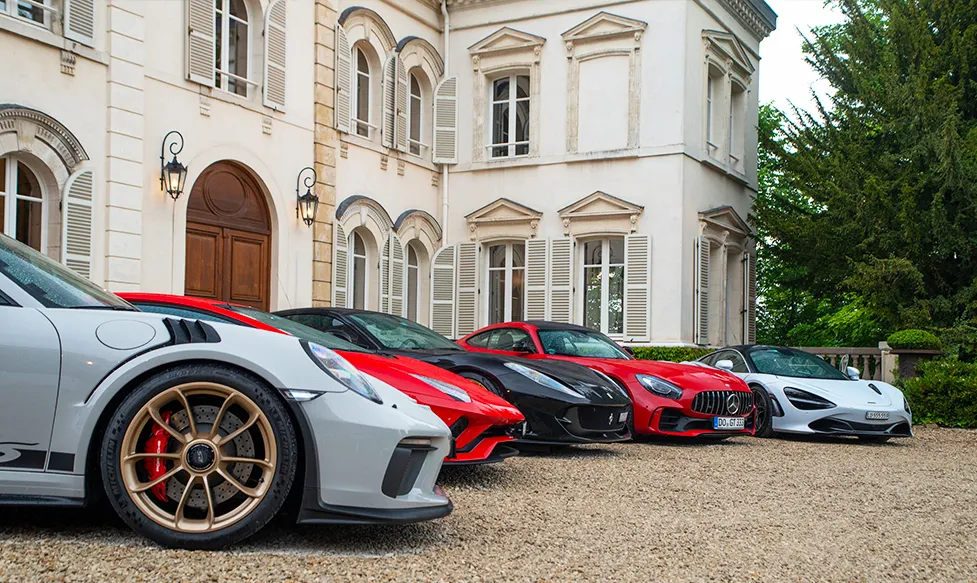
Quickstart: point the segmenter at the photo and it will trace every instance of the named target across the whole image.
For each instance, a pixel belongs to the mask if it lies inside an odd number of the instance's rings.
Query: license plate
[[[619,416],[619,423],[626,423],[628,416],[628,412],[621,412]]]
[[[866,419],[871,420],[888,420],[889,416],[889,413],[884,411],[867,411],[866,414]]]
[[[745,429],[745,418],[741,417],[713,417],[713,428],[717,430],[724,430]]]

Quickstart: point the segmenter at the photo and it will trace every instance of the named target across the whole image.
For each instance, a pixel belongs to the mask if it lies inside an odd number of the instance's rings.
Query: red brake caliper
[[[158,424],[154,424],[152,430],[152,434],[145,444],[145,453],[165,453],[171,435],[163,427]],[[149,475],[150,481],[154,480],[165,474],[167,469],[165,460],[160,458],[146,458],[144,461],[144,466]],[[167,489],[168,480],[160,483],[152,487],[152,492],[155,497],[163,502],[168,502]],[[162,412],[163,421],[168,425],[171,416],[171,412]]]

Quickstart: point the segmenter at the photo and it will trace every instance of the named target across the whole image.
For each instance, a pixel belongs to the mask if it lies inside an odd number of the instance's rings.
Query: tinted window
[[[336,336],[305,325],[298,322],[248,307],[232,305],[228,307],[234,311],[280,330],[298,338],[319,344],[329,349],[358,352],[364,352],[363,348],[351,343]]]
[[[488,331],[476,335],[471,338],[466,342],[472,346],[480,348],[486,348],[493,333],[492,331]]]
[[[504,351],[536,352],[531,338],[528,333],[520,329],[514,328],[503,328],[494,330],[487,346],[490,349]]]
[[[341,320],[330,315],[312,314],[292,314],[282,317],[333,335],[339,338],[367,348],[369,345],[365,339],[351,326]]]
[[[538,333],[543,349],[547,354],[577,357],[618,359],[627,360],[631,357],[608,337],[598,332],[568,329],[556,330],[541,330]]]
[[[762,348],[751,351],[750,356],[757,371],[762,374],[769,374],[788,377],[834,380],[850,380],[837,369],[820,357],[801,351],[785,348]]]
[[[365,329],[376,338],[380,345],[387,349],[422,350],[462,350],[458,345],[433,331],[409,320],[389,315],[371,312],[358,312],[348,315],[349,319]]]
[[[704,363],[710,366],[715,366],[715,364],[719,359],[718,357],[720,353],[714,352],[699,359],[699,361]]]
[[[142,311],[152,313],[167,315],[179,318],[208,321],[211,322],[226,323],[240,325],[240,323],[205,312],[177,306],[169,305],[137,303],[135,305]]]

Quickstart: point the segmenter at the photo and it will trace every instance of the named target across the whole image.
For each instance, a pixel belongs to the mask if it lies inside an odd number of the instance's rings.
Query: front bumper
[[[705,415],[674,408],[660,408],[653,413],[650,426],[651,432],[656,434],[685,437],[696,437],[706,435],[752,435],[755,428],[755,416],[752,411],[746,415],[718,415],[724,417],[740,417],[745,419],[745,429],[725,430],[719,430],[713,429],[713,419],[716,415]]]
[[[802,434],[816,434],[831,435],[912,437],[912,416],[901,407],[894,406],[873,408],[870,411],[883,411],[888,413],[888,420],[870,420],[865,417],[869,409],[858,407],[846,407],[840,406],[829,409],[805,411],[796,409],[789,402],[781,406],[784,410],[784,415],[780,417],[773,417],[773,429],[778,432]]]
[[[304,479],[299,523],[401,523],[428,520],[446,515],[452,510],[451,502],[435,484],[443,460],[450,452],[451,438],[446,427],[429,409],[420,407],[410,401],[391,402],[386,396],[384,405],[375,404],[350,391],[341,393],[325,394],[314,400],[302,403],[288,402],[302,434],[304,446]]]
[[[559,445],[594,443],[612,443],[630,440],[631,436],[626,420],[633,414],[631,405],[574,405],[567,407],[565,403],[554,412],[549,408],[541,409],[525,407],[522,403],[517,403],[527,419],[527,431],[517,442],[538,444]],[[627,415],[623,420],[621,415]]]
[[[467,417],[462,417],[455,421],[450,428],[455,439],[454,446],[450,454],[444,461],[444,465],[476,465],[502,462],[506,458],[518,455],[518,451],[507,445],[522,436],[526,430],[526,423],[522,422],[506,425],[486,425],[470,423]]]

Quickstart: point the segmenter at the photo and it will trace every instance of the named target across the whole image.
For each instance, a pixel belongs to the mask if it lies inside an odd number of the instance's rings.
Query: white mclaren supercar
[[[820,434],[856,436],[864,441],[883,442],[893,437],[912,437],[912,416],[909,404],[900,390],[890,384],[873,380],[861,380],[857,369],[850,367],[844,373],[816,355],[790,348],[758,345],[726,347],[700,358],[695,364],[728,370],[744,379],[754,392],[757,412],[756,435],[764,438],[777,432],[801,434]]]

